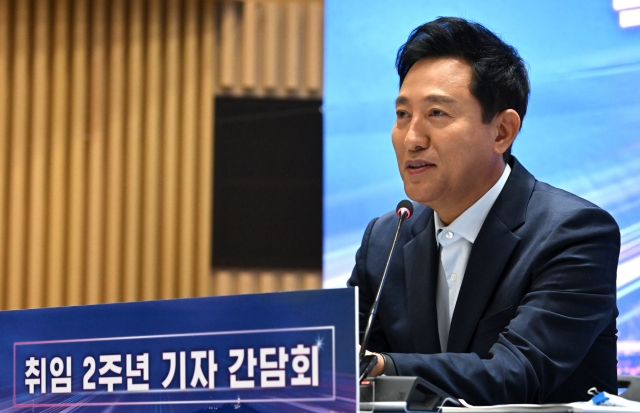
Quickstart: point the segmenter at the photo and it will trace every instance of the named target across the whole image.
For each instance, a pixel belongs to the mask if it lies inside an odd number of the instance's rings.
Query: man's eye
[[[446,115],[446,113],[440,110],[436,109],[435,109],[431,111],[431,116],[435,116],[437,117]]]
[[[399,118],[405,118],[409,116],[407,112],[398,110],[397,112],[396,110],[396,116]]]

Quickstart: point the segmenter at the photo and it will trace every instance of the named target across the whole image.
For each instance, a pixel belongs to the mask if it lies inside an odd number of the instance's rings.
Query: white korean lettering
[[[29,394],[34,394],[36,385],[40,385],[44,382],[44,378],[46,367],[46,359],[42,358],[42,362],[43,370],[42,368],[43,377],[40,377],[41,369],[39,368],[41,365],[41,361],[32,356],[25,363],[27,370],[25,373],[25,383],[29,388]],[[45,386],[44,391],[41,385],[41,393],[45,393],[46,387],[46,383]],[[40,378],[29,378],[33,376]]]
[[[115,364],[121,362],[122,358],[120,354],[114,355],[100,355],[100,362],[105,364],[99,370],[100,376],[98,382],[100,384],[107,384],[107,392],[113,392],[115,384],[122,384],[122,377],[111,376],[105,377],[101,377],[105,374],[110,371],[116,374],[121,374],[123,368]]]
[[[162,383],[163,387],[166,388],[170,385],[174,378],[176,370],[176,352],[163,352],[163,360],[169,360],[170,364],[168,373],[166,378]],[[182,390],[186,389],[186,352],[182,350],[179,354],[180,359],[179,362],[179,375],[180,389]]]
[[[174,377],[176,368],[176,352],[163,352],[163,360],[169,360],[170,364],[168,373],[165,379],[162,383],[162,387],[166,388],[170,385]]]
[[[66,356],[66,377],[61,377],[65,372],[65,364],[60,357],[53,358],[50,363],[50,370],[53,377],[52,380],[51,392],[55,394],[62,394],[71,393],[72,389],[71,386],[71,364],[72,360],[70,356]]]
[[[309,348],[300,344],[291,350],[291,355],[294,356],[292,360],[292,367],[297,376],[291,379],[291,386],[319,386],[318,359],[318,346],[314,345]],[[305,375],[311,368],[311,377],[305,376]],[[309,355],[311,355],[311,361],[310,359]]]
[[[144,353],[136,356],[136,369],[132,369],[132,355],[127,353],[126,357],[127,391],[149,391],[149,353]],[[142,383],[133,383],[133,377],[142,377]]]
[[[270,388],[283,388],[286,386],[285,373],[285,366],[289,359],[289,355],[286,353],[286,349],[283,347],[278,347],[278,356],[277,360],[269,361],[268,357],[276,355],[276,347],[261,348],[260,351],[261,386],[261,387]]]
[[[236,362],[228,368],[231,374],[230,387],[233,388],[251,388],[255,387],[255,381],[250,379],[248,380],[239,380],[236,373],[243,364],[245,351],[244,349],[229,349],[229,357],[236,357]],[[247,374],[249,378],[254,378],[254,370],[258,363],[257,359],[254,355],[254,350],[251,348],[247,350]]]
[[[180,389],[182,390],[186,389],[186,352],[181,350],[180,355]]]
[[[209,388],[211,389],[215,388],[215,374],[218,370],[218,365],[215,361],[215,354],[214,350],[209,350],[208,353],[208,366]]]
[[[275,369],[279,366],[277,361],[268,361],[267,357],[270,355],[275,355],[277,349],[274,347],[267,348],[260,348],[260,369]]]
[[[83,390],[96,390],[96,382],[90,381],[96,369],[96,363],[94,358],[88,355],[83,362],[83,367],[90,367],[85,374],[83,380]]]
[[[202,360],[207,357],[207,351],[191,351],[191,357],[195,362],[194,373],[192,379],[190,383],[191,387],[195,388],[199,381],[202,387],[207,387],[208,382],[203,373],[202,368]]]

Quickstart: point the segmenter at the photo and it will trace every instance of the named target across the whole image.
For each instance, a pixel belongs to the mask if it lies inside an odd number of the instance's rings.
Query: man
[[[526,112],[529,90],[527,70],[517,51],[481,25],[456,18],[440,18],[417,28],[398,52],[396,64],[400,78],[392,140],[407,195],[417,203],[414,214],[401,231],[373,327],[368,350],[378,353],[378,365],[371,375],[388,374],[421,377],[471,404],[570,402],[589,399],[589,388],[616,393],[616,274],[620,243],[619,230],[611,215],[577,196],[537,181],[509,152]],[[366,229],[349,285],[360,287],[360,327],[363,331],[381,278],[398,219],[392,212],[372,221]]]

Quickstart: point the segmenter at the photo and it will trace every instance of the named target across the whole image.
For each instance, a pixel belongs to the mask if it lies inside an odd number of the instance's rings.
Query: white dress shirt
[[[485,193],[482,197],[466,210],[449,225],[445,227],[438,215],[434,210],[435,228],[435,235],[440,248],[440,263],[437,284],[436,301],[439,335],[442,352],[445,352],[449,333],[449,328],[473,244],[487,215],[503,188],[511,171],[510,165],[506,165],[502,175],[489,191]]]

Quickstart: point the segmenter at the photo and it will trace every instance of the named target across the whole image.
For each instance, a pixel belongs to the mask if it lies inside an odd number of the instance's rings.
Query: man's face
[[[463,60],[456,58],[436,58],[417,61],[408,72],[400,89],[396,104],[396,121],[392,131],[392,139],[406,193],[413,200],[432,207],[447,224],[456,218],[485,193],[498,179],[504,168],[503,156],[494,149],[498,129],[495,120],[487,124],[483,123],[481,105],[469,90],[472,73],[471,67]]]

